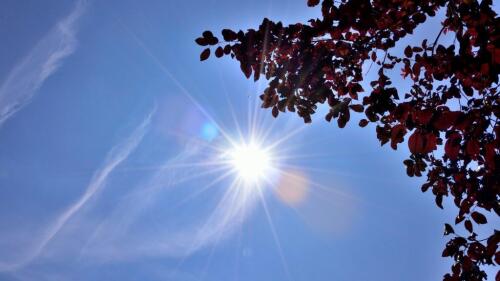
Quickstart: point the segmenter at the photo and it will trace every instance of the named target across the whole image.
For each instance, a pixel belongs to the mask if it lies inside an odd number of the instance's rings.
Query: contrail
[[[77,212],[88,202],[88,200],[104,187],[111,172],[131,154],[143,139],[151,122],[151,118],[154,113],[154,109],[137,128],[133,132],[128,138],[111,149],[106,158],[102,167],[97,170],[92,177],[89,184],[84,193],[79,199],[58,216],[54,223],[47,229],[41,240],[31,253],[18,262],[10,264],[0,264],[0,271],[8,271],[15,270],[27,264],[37,257],[44,249],[47,245],[58,233],[71,218]]]
[[[171,191],[171,188],[183,182],[182,176],[177,171],[175,164],[181,163],[197,153],[196,149],[187,145],[179,154],[165,161],[163,165],[143,184],[139,184],[135,191],[131,191],[118,205],[109,216],[97,227],[80,252],[80,258],[96,262],[132,260],[142,257],[163,257],[184,258],[229,235],[242,223],[256,204],[258,198],[247,190],[242,188],[238,188],[236,180],[231,184],[212,211],[208,213],[200,213],[195,221],[171,222],[154,229],[141,229],[140,234],[133,231],[139,229],[134,226],[149,209],[158,204],[157,199]],[[231,175],[227,173],[209,183],[206,187],[212,186]],[[189,174],[204,174],[196,169],[185,170]],[[178,216],[182,216],[182,211],[175,205],[174,209],[178,210]]]
[[[65,58],[72,54],[75,50],[77,45],[76,35],[78,22],[85,10],[86,4],[86,0],[79,0],[69,14],[58,22],[52,28],[10,72],[0,86],[0,126],[31,101],[37,91],[48,77],[54,73],[60,66]]]

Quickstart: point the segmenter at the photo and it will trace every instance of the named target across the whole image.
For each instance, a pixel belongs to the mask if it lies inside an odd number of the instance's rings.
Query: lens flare
[[[307,175],[303,171],[296,169],[287,169],[289,170],[283,171],[274,191],[276,195],[280,200],[288,205],[293,206],[298,206],[302,204],[307,199],[309,191],[309,180]]]

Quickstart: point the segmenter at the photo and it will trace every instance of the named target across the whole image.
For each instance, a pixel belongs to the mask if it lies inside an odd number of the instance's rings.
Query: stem
[[[432,47],[432,55],[434,55],[434,52],[439,39],[441,35],[445,28],[445,26],[442,26],[442,27],[435,40]]]

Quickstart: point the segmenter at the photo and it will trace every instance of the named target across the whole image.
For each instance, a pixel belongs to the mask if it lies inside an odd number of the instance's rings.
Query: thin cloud
[[[69,14],[58,22],[10,72],[7,77],[2,83],[0,87],[0,126],[30,102],[46,79],[56,71],[61,65],[64,59],[70,55],[75,51],[77,44],[76,34],[77,30],[77,24],[85,10],[86,4],[86,0],[79,0]]]
[[[131,260],[146,257],[171,257],[176,258],[189,256],[210,245],[216,244],[239,228],[257,202],[257,195],[235,186],[229,186],[211,213],[197,212],[197,218],[175,220],[173,222],[156,225],[153,229],[137,227],[141,220],[148,216],[148,212],[156,212],[155,207],[158,199],[177,190],[182,188],[185,175],[180,174],[175,167],[198,153],[197,149],[188,145],[178,155],[165,161],[155,173],[149,179],[134,190],[129,192],[106,219],[98,225],[86,244],[80,252],[80,258],[95,262]],[[183,217],[181,209],[175,208],[178,217]],[[196,174],[201,172],[188,169],[188,174]],[[79,225],[87,225],[85,222]]]
[[[151,122],[151,118],[154,112],[153,110],[145,119],[134,131],[128,138],[111,149],[106,158],[103,165],[94,174],[83,195],[56,218],[54,222],[48,227],[38,243],[22,260],[11,264],[0,264],[0,271],[8,271],[15,270],[26,265],[40,255],[40,254],[71,218],[99,191],[105,186],[109,176],[116,167],[126,159],[135,149],[140,143],[144,137]]]

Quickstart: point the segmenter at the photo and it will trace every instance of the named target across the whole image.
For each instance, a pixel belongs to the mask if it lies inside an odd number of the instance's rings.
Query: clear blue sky
[[[293,114],[281,114],[277,120],[256,105],[256,97],[266,84],[245,80],[237,63],[227,58],[199,63],[200,48],[193,42],[205,29],[257,27],[264,16],[289,23],[316,17],[320,11],[306,8],[305,1],[159,1],[8,1],[2,1],[0,12],[0,235],[0,280],[333,280],[440,280],[449,267],[448,260],[441,258],[443,246],[443,223],[453,216],[455,210],[448,203],[445,211],[436,208],[432,195],[420,193],[420,179],[407,178],[402,162],[409,154],[404,144],[397,152],[378,144],[373,127],[360,130],[355,119],[342,131],[318,114],[312,125],[305,125]],[[283,140],[275,149],[276,170],[258,192],[252,188],[231,185],[237,175],[216,164],[228,146],[228,137],[237,140],[253,137],[265,144]],[[269,132],[265,138],[255,137],[265,131]]]

